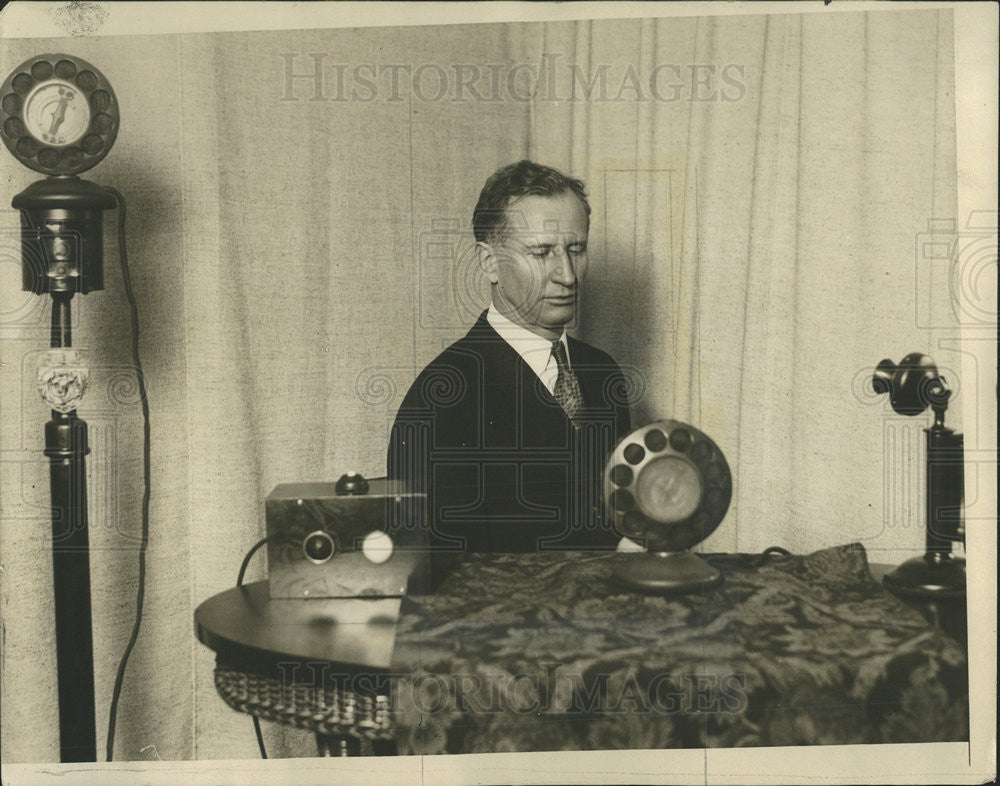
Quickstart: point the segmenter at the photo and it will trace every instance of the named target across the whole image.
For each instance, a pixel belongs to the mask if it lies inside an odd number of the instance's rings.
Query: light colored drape
[[[145,621],[125,682],[116,745],[119,759],[256,757],[249,718],[225,708],[212,687],[212,654],[192,637],[192,614],[198,603],[233,584],[243,554],[264,532],[263,499],[279,481],[332,480],[346,470],[382,475],[388,430],[401,397],[420,367],[470,326],[487,295],[470,254],[470,210],[485,177],[500,165],[527,155],[583,177],[593,198],[591,260],[578,335],[612,352],[634,383],[636,423],[671,416],[694,423],[718,441],[734,470],[733,510],[704,549],[755,551],[774,544],[800,551],[861,539],[882,562],[907,555],[922,545],[922,504],[914,455],[921,424],[901,424],[861,384],[878,360],[926,350],[945,368],[957,368],[946,289],[931,290],[913,252],[930,218],[954,216],[955,184],[951,16],[947,11],[922,12],[687,19],[81,39],[71,47],[110,77],[124,111],[119,141],[90,179],[119,187],[129,202],[128,252],[142,312],[141,348],[152,409],[153,488]],[[44,412],[29,367],[47,339],[47,306],[20,291],[15,212],[3,213],[9,265],[3,266],[3,654],[4,758],[15,761],[58,760],[46,464],[40,454]],[[76,343],[89,351],[93,386],[79,413],[91,424],[93,453],[89,460],[98,723],[101,747],[115,666],[129,634],[134,605],[141,473],[141,423],[130,382],[127,313],[116,263],[119,251],[110,218],[106,224],[106,290],[76,299]],[[511,68],[552,63],[555,82],[527,96],[494,101],[485,76],[485,100],[436,98],[435,67]],[[333,101],[337,63],[425,66],[423,92],[387,96],[384,79],[374,100]],[[311,754],[310,736],[269,726],[264,731],[273,755]],[[67,42],[11,41],[4,67]],[[286,79],[311,70],[315,53],[327,69],[326,100],[314,101],[313,82]],[[11,196],[33,178],[4,157],[4,182]],[[607,86],[573,83],[574,68],[587,79],[605,69]],[[663,64],[659,92],[651,95],[647,76]],[[247,580],[266,575],[260,557]]]
[[[952,36],[948,15],[932,12],[905,19],[896,14],[800,15],[552,25],[535,34],[535,46],[595,69],[608,63],[611,99],[631,63],[642,76],[663,63],[679,63],[683,95],[715,100],[656,101],[653,92],[623,91],[633,101],[584,101],[537,105],[531,121],[536,154],[578,173],[591,185],[596,212],[583,332],[636,371],[643,396],[635,405],[637,423],[670,416],[696,424],[719,441],[734,470],[736,501],[724,525],[704,544],[707,550],[757,551],[775,544],[799,551],[859,539],[886,562],[917,546],[923,516],[918,467],[900,464],[918,451],[921,424],[899,422],[864,384],[878,360],[924,350],[950,371],[960,367],[946,313],[948,284],[938,269],[917,281],[916,244],[930,219],[955,212],[954,119],[949,78]],[[708,84],[694,92],[690,64],[700,64]],[[737,75],[741,90],[720,78]],[[663,79],[659,95],[672,95]]]

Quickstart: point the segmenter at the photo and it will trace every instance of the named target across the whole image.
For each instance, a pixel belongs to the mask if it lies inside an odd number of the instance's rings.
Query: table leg
[[[315,736],[319,755],[324,757],[328,756],[333,757],[338,756],[343,757],[365,755],[372,755],[371,744],[360,738],[347,735],[325,734],[317,732]]]

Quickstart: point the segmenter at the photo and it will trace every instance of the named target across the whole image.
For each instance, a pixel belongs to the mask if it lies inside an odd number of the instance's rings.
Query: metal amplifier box
[[[346,476],[337,483],[300,483],[280,484],[266,499],[269,586],[271,598],[329,598],[402,596],[406,593],[409,582],[417,576],[427,549],[425,521],[426,495],[406,492],[400,484],[383,479],[366,481],[358,476]],[[350,492],[344,493],[344,478],[359,479],[361,484],[349,483]]]

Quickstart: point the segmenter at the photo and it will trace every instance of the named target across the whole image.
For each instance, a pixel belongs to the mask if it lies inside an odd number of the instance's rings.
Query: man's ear
[[[497,260],[495,252],[491,244],[484,241],[478,241],[475,248],[477,259],[479,266],[491,284],[498,284]]]

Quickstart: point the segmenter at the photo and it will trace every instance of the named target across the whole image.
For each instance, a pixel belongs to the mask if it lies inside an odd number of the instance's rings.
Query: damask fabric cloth
[[[671,597],[645,595],[615,587],[611,571],[630,555],[573,553],[469,556],[445,581],[433,596],[409,597],[397,627],[394,661],[394,716],[399,753],[408,754],[635,748],[639,749],[949,741],[968,739],[967,663],[962,647],[884,589],[870,575],[863,546],[855,543],[802,556],[709,555],[705,558],[724,573],[724,584],[704,593]]]

